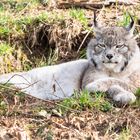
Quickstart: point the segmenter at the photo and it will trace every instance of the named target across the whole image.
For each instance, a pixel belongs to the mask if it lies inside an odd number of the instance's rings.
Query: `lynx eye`
[[[103,48],[104,50],[105,46],[104,44],[99,44],[97,45],[99,48]]]
[[[117,49],[125,47],[125,45],[123,44],[121,45],[117,45],[116,47]]]
[[[103,44],[97,44],[99,45],[95,46],[95,51],[98,53],[104,50],[105,49],[105,45]]]
[[[122,53],[126,53],[128,51],[128,47],[124,44],[122,45],[117,45],[116,48],[118,51],[118,52]]]

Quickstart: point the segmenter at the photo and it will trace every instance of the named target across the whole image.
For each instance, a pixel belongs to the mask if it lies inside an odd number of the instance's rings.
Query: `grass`
[[[137,99],[135,103],[132,105],[140,107],[140,88],[138,88],[136,92],[136,95]]]
[[[40,24],[48,22],[47,23],[49,24],[62,22],[69,19],[65,16],[63,12],[61,13],[59,13],[56,11],[55,10],[47,12],[45,10],[41,10],[43,11],[35,14],[35,16],[32,10],[30,15],[30,13],[24,15],[22,16],[19,12],[19,16],[17,15],[17,11],[9,12],[6,10],[2,11],[0,13],[1,18],[0,19],[0,35],[4,38],[5,38],[12,34],[15,34],[15,36],[23,35],[28,25],[32,25],[37,26]],[[84,12],[83,10],[79,10],[73,9],[69,11],[70,14],[69,18],[74,18],[79,21],[80,21],[83,26],[86,27],[87,27],[88,21],[84,14]],[[31,8],[30,6],[29,8]],[[79,14],[76,14],[77,13]]]
[[[14,55],[16,63],[24,63],[19,61],[23,60],[17,57],[20,49],[24,55],[24,59],[26,56],[26,60],[25,66],[18,68],[18,71],[24,70],[28,70],[32,67],[37,67],[47,65],[54,64],[65,56],[66,57],[65,53],[72,51],[71,46],[77,47],[77,37],[80,33],[81,30],[85,30],[87,27],[88,21],[84,13],[84,10],[77,9],[71,9],[66,12],[62,10],[60,13],[59,10],[54,9],[51,11],[46,11],[42,6],[41,10],[36,12],[36,8],[41,5],[39,1],[32,1],[34,0],[29,1],[23,0],[17,1],[11,0],[13,1],[0,2],[1,6],[0,15],[0,32],[1,40],[6,44],[3,44],[15,49],[16,56]],[[48,38],[51,44],[55,44],[56,47],[51,50],[51,48],[45,48],[44,42],[42,45],[44,35]],[[5,70],[3,69],[1,73],[14,71],[13,70],[12,66],[8,66]],[[38,46],[39,51],[42,50],[40,56],[34,53],[34,47]],[[33,58],[31,60],[29,55],[33,53],[36,58],[36,63]],[[0,56],[5,59],[3,55],[6,51],[3,47]],[[66,51],[63,56],[58,52],[64,50],[64,46]],[[63,39],[65,35],[65,42],[60,43]],[[45,32],[37,33],[41,30]],[[77,11],[78,15],[75,15]],[[70,19],[74,19],[74,23],[72,20]],[[80,25],[76,28],[74,28],[78,25]],[[60,33],[60,36],[56,35]],[[13,53],[11,50],[11,56]],[[1,69],[4,67],[2,65]],[[46,27],[48,28],[46,31]],[[51,42],[49,38],[51,38]],[[48,43],[48,47],[50,47]],[[48,56],[46,56],[48,52]],[[30,63],[28,60],[30,59]],[[44,49],[43,51],[42,46]],[[42,43],[41,41],[42,38]],[[50,55],[49,53],[50,50]],[[12,64],[7,64],[10,65]]]
[[[118,138],[118,140],[130,140],[131,136],[131,131],[127,128],[128,129],[123,129]]]
[[[5,101],[0,101],[0,115],[4,115],[7,111],[8,106]]]
[[[120,26],[125,26],[129,25],[129,24],[131,20],[131,19],[128,13],[126,12],[124,12],[123,16],[123,20],[117,24]]]
[[[86,59],[87,58],[86,53],[86,49],[84,47],[84,49],[80,51],[80,59]]]
[[[120,20],[117,24],[118,26],[122,26],[126,27],[130,24],[131,20],[131,19],[130,15],[131,15],[134,21],[137,22],[137,16],[136,15],[132,15],[131,13],[128,13],[128,11],[124,11],[123,14],[123,18],[121,22]]]
[[[110,104],[107,100],[106,100],[104,96],[106,94],[102,93],[96,93],[92,95],[87,91],[82,91],[80,94],[76,92],[74,93],[73,97],[65,99],[66,100],[62,101],[58,109],[62,114],[64,114],[69,111],[73,110],[77,110],[81,111],[87,109],[95,109],[100,110],[104,112],[110,111],[112,108],[111,102]]]
[[[85,29],[89,28],[88,27],[88,20],[86,16],[85,15],[84,10],[80,9],[73,9],[75,8],[71,9],[70,8],[69,13],[70,17],[75,19],[79,21],[80,21],[84,28]]]
[[[7,54],[11,53],[13,49],[10,45],[4,42],[5,43],[0,43],[0,55]]]

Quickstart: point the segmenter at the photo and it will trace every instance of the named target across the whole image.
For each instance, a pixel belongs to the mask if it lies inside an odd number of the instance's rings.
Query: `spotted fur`
[[[97,27],[97,22],[94,28],[95,34],[95,38],[91,39],[91,40],[88,45],[87,52],[87,56],[90,63],[90,64],[84,75],[82,88],[86,88],[87,90],[91,92],[100,91],[107,92],[108,95],[113,98],[114,101],[120,102],[124,104],[128,104],[129,102],[133,102],[137,99],[136,98],[134,94],[137,88],[140,87],[140,51],[136,41],[133,36],[134,24],[133,19],[130,24],[129,28],[123,27]],[[137,77],[135,76],[133,75],[137,75]],[[136,81],[138,82],[133,82]]]

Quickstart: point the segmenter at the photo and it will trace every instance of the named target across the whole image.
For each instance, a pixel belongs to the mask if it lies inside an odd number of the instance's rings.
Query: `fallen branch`
[[[110,6],[110,3],[108,2],[98,2],[96,1],[91,3],[83,2],[62,2],[58,4],[57,3],[57,8],[63,9],[64,7],[65,9],[72,8],[82,8],[94,10],[95,9],[100,9],[104,6],[107,6],[105,7]]]
[[[57,3],[57,8],[61,9],[76,8],[80,8],[91,9],[91,10],[100,9],[104,7],[102,6],[108,7],[113,4],[117,3],[117,4],[121,5],[125,4],[123,5],[132,5],[140,3],[139,0],[107,0],[103,1],[99,1],[85,2],[63,2]]]

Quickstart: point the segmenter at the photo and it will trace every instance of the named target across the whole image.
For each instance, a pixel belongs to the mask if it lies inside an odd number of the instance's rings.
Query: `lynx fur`
[[[22,89],[20,90],[24,92],[37,98],[45,100],[49,99],[50,100],[61,99],[69,97],[74,93],[74,90],[79,90],[81,86],[81,84],[82,76],[84,72],[88,65],[88,60],[75,60],[77,61],[73,61],[57,65],[44,67],[38,68],[33,69],[27,72],[11,73],[0,76],[0,83],[9,83],[13,84],[16,88]]]
[[[131,16],[131,22],[129,26],[125,28],[126,27],[111,27],[101,28],[97,26],[97,23],[95,19],[94,21],[94,25],[96,36],[97,37],[93,39],[89,42],[87,52],[87,56],[89,60],[89,65],[85,73],[82,84],[82,87],[87,89],[88,91],[93,92],[99,91],[106,92],[114,101],[123,103],[124,104],[128,104],[129,102],[133,102],[137,99],[136,98],[134,94],[136,91],[139,86],[140,88],[140,51],[136,41],[134,38],[133,34],[134,28],[134,22],[132,18]]]
[[[88,45],[87,52],[87,56],[88,60],[78,60],[65,63],[57,65],[38,68],[31,70],[27,72],[16,73],[1,75],[0,78],[0,83],[10,83],[24,92],[33,96],[44,100],[49,99],[61,99],[66,98],[71,96],[75,90],[86,89],[90,92],[102,91],[107,93],[114,101],[120,102],[124,104],[127,104],[136,100],[136,98],[134,94],[140,85],[140,51],[136,41],[133,36],[134,26],[133,18],[132,21],[128,27],[98,27],[95,17],[94,24],[95,38],[91,39]]]

